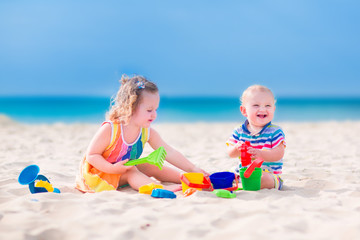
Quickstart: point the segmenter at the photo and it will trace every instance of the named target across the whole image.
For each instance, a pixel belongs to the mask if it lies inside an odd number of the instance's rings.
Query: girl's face
[[[150,127],[150,124],[156,119],[157,115],[157,111],[159,104],[160,98],[158,93],[151,93],[143,90],[140,102],[132,116],[130,121],[137,125],[141,127],[146,128]]]
[[[264,126],[268,123],[271,122],[274,116],[275,108],[274,96],[270,93],[265,91],[253,91],[247,96],[242,105],[240,109],[242,113],[248,120],[250,124],[254,127],[260,128]]]

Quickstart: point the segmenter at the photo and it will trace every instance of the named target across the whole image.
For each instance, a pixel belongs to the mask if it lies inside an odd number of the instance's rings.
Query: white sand
[[[29,125],[19,124],[1,115],[0,125],[0,239],[114,239],[118,240],[141,239],[299,239],[360,239],[360,191],[359,144],[360,122],[284,123],[280,123],[286,134],[287,145],[283,174],[285,186],[283,191],[271,190],[263,190],[254,192],[238,191],[235,199],[219,198],[209,192],[199,192],[185,199],[179,191],[176,199],[156,199],[127,188],[122,191],[105,192],[94,194],[82,194],[74,189],[74,181],[79,162],[83,155],[90,140],[97,129],[98,125],[63,124],[41,125]],[[195,124],[159,124],[154,126],[169,143],[182,152],[191,160],[211,173],[230,169],[237,161],[226,156],[225,142],[236,123],[197,123]],[[49,193],[31,194],[26,186],[20,185],[17,181],[20,170],[31,164],[37,164],[40,168],[40,173],[48,177],[54,186],[61,189],[61,194]],[[151,149],[146,149],[145,154],[149,153]]]

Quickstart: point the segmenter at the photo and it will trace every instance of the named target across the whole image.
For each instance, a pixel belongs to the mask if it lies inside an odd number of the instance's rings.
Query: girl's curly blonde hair
[[[117,93],[116,97],[112,99],[111,107],[107,115],[108,120],[119,123],[127,124],[139,104],[141,100],[142,92],[146,91],[152,93],[157,93],[158,89],[156,85],[152,82],[146,79],[145,77],[136,75],[137,76],[129,77],[127,75],[123,75],[120,81],[121,85]]]

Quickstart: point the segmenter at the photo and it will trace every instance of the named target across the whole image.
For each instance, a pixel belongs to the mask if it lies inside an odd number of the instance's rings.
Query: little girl
[[[76,184],[76,188],[84,192],[98,192],[108,190],[115,190],[128,183],[133,189],[138,190],[141,186],[156,182],[151,177],[163,182],[170,182],[174,184],[164,186],[164,189],[175,191],[181,190],[180,179],[180,172],[174,169],[165,166],[160,171],[156,166],[148,164],[142,164],[135,166],[123,166],[128,160],[139,158],[147,141],[154,150],[163,145],[167,153],[166,160],[173,165],[187,172],[205,172],[193,164],[180,153],[167,144],[154,129],[150,128],[151,123],[156,119],[160,99],[157,86],[153,83],[141,76],[135,76],[131,78],[123,76],[121,80],[121,85],[113,105],[108,114],[108,121],[104,122],[93,138],[87,150],[85,158],[80,162],[80,171],[77,177]]]

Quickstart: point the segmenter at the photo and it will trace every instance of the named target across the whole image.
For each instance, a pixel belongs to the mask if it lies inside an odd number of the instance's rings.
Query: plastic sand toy
[[[218,190],[214,190],[213,193],[217,196],[223,198],[235,198],[236,196],[236,194],[231,192],[231,191],[226,190],[222,189],[216,189]]]
[[[251,175],[247,179],[244,175],[244,174],[247,169],[248,168],[241,168],[240,170],[240,174],[242,186],[243,190],[251,191],[255,191],[260,190],[261,186],[261,183],[262,169],[256,167]]]
[[[148,195],[152,194],[153,190],[156,189],[163,189],[163,186],[159,184],[151,183],[150,184],[144,185],[139,188],[139,193],[146,194],[150,194]]]
[[[140,164],[147,163],[157,166],[161,171],[162,169],[162,167],[167,154],[164,148],[165,147],[159,147],[159,148],[151,153],[146,157],[138,159],[131,160],[125,163],[124,165],[127,166],[131,166]]]
[[[46,181],[41,180],[39,181],[35,184],[35,187],[39,188],[40,187],[44,188],[48,191],[46,192],[53,192],[54,190],[54,189],[50,183]]]
[[[18,182],[22,185],[28,185],[29,189],[32,194],[44,192],[51,192],[60,193],[60,190],[56,188],[53,188],[49,180],[43,175],[39,175],[40,169],[37,165],[30,165],[23,169],[18,178]]]
[[[210,180],[214,189],[224,189],[229,191],[233,191],[238,189],[238,179],[233,172],[218,172],[210,175]],[[233,185],[234,180],[235,180],[235,184]]]
[[[256,160],[251,163],[251,164],[244,173],[244,177],[247,178],[249,178],[252,174],[254,170],[256,167],[259,168],[260,168],[262,164],[264,161],[260,159],[256,159]]]
[[[203,173],[183,173],[180,178],[181,180],[182,186],[182,190],[184,194],[189,188],[195,188],[195,189],[200,191],[204,189],[205,190],[213,190],[212,187],[210,180],[207,176],[206,178]]]
[[[155,198],[168,198],[172,199],[176,198],[176,194],[175,193],[168,190],[162,189],[154,189],[152,192],[151,196]]]
[[[198,190],[194,188],[189,188],[183,192],[183,196],[186,197],[190,196],[196,192]]]
[[[248,153],[248,148],[251,146],[249,141],[246,141],[245,143],[241,145],[241,164],[242,166],[246,166],[251,164],[251,154]]]

